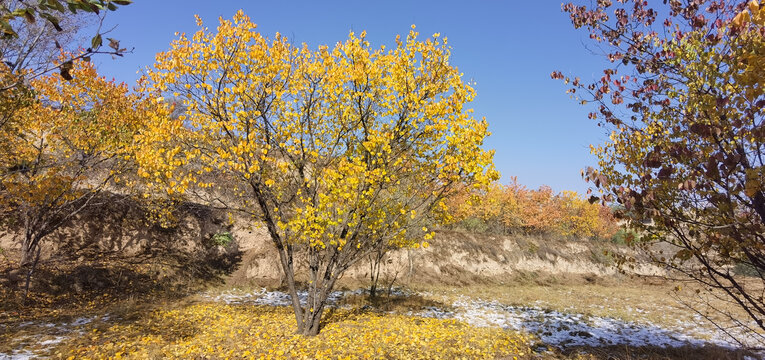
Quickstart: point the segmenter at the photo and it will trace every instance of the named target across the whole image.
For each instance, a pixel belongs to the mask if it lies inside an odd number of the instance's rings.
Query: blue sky
[[[193,33],[196,29],[194,14],[199,14],[208,26],[214,28],[220,15],[230,19],[238,9],[243,9],[258,26],[259,32],[271,38],[277,31],[297,42],[305,42],[312,47],[344,40],[350,30],[366,30],[373,46],[393,45],[396,34],[406,34],[413,23],[424,37],[438,32],[447,37],[452,48],[453,64],[459,67],[465,78],[476,82],[477,100],[472,104],[477,116],[485,116],[493,133],[484,146],[496,150],[495,163],[505,182],[515,175],[521,183],[533,189],[547,183],[556,191],[573,190],[583,193],[588,186],[580,177],[580,169],[597,162],[589,152],[589,144],[602,143],[608,135],[586,116],[590,108],[579,105],[565,93],[566,88],[562,82],[550,79],[550,73],[555,70],[579,76],[584,80],[596,78],[605,64],[603,59],[593,54],[585,47],[589,40],[586,32],[573,29],[566,14],[560,11],[560,2],[551,0],[519,1],[321,1],[135,0],[134,4],[123,7],[107,16],[105,30],[116,24],[116,29],[105,36],[119,39],[123,47],[134,48],[133,53],[113,60],[107,56],[94,58],[102,75],[132,84],[139,76],[137,72],[153,63],[155,53],[168,49],[175,32]]]

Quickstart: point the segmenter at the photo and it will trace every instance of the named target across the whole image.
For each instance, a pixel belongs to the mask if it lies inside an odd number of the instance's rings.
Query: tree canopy
[[[434,235],[429,226],[443,218],[446,208],[443,200],[461,184],[483,186],[498,177],[492,165],[493,152],[480,148],[488,133],[486,121],[476,119],[465,105],[475,97],[474,89],[463,81],[457,68],[450,64],[450,50],[446,39],[437,34],[423,41],[413,27],[405,38],[397,38],[393,48],[372,48],[364,34],[350,33],[348,39],[332,47],[322,46],[313,51],[306,45],[294,45],[278,32],[272,40],[259,34],[248,17],[239,11],[232,20],[222,20],[214,32],[197,20],[201,29],[190,37],[181,34],[168,51],[158,55],[154,67],[148,70],[148,90],[181,100],[186,111],[176,120],[160,115],[143,141],[152,151],[140,151],[141,175],[162,186],[163,192],[171,196],[180,194],[251,216],[256,224],[264,224],[278,252],[291,294],[299,331],[307,335],[317,334],[323,308],[336,280],[350,266],[383,243],[415,247]],[[295,254],[299,251],[306,255],[308,294],[307,303],[299,304],[295,279]]]
[[[592,148],[600,160],[597,169],[587,169],[585,176],[604,192],[604,199],[621,202],[650,241],[642,243],[656,261],[684,273],[710,289],[721,290],[733,304],[749,313],[751,322],[733,318],[743,326],[765,329],[765,303],[760,293],[765,275],[765,171],[764,163],[765,116],[765,6],[754,0],[747,3],[739,1],[670,1],[664,8],[652,9],[643,1],[600,1],[592,8],[567,3],[562,8],[570,14],[575,27],[588,29],[591,38],[607,51],[604,56],[614,64],[604,70],[602,78],[590,85],[555,71],[552,75],[574,85],[569,91],[584,104],[594,101],[598,109],[589,115],[611,131],[610,142]],[[654,251],[652,246],[656,241],[668,244],[674,249],[669,253]],[[749,269],[756,280],[742,278],[740,269]]]
[[[15,113],[14,126],[0,127],[0,167],[4,170],[0,179],[0,208],[4,213],[4,222],[12,228],[20,227],[23,231],[21,265],[27,269],[27,285],[39,257],[42,241],[89,206],[98,193],[113,184],[113,180],[127,169],[132,152],[133,139],[146,116],[148,102],[142,101],[137,94],[129,94],[126,85],[107,81],[98,75],[90,63],[77,61],[72,70],[77,77],[71,81],[66,81],[54,74],[33,80],[31,86],[37,97]]]

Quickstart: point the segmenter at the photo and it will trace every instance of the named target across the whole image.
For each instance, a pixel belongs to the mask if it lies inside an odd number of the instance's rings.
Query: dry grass
[[[84,260],[45,263],[39,270],[30,302],[23,304],[18,291],[10,291],[10,287],[0,285],[0,354],[21,347],[40,350],[39,343],[66,335],[43,324],[71,324],[83,317],[96,319],[87,325],[71,326],[69,330],[83,331],[83,335],[57,346],[62,358],[74,353],[75,358],[113,356],[119,351],[100,347],[88,348],[92,333],[95,329],[104,346],[121,344],[122,327],[134,331],[129,339],[141,355],[145,349],[159,359],[165,355],[178,358],[170,349],[186,339],[202,339],[221,352],[195,352],[202,358],[217,358],[234,351],[234,359],[239,347],[224,336],[207,339],[202,328],[175,338],[163,338],[150,349],[141,347],[142,337],[154,337],[163,330],[162,326],[172,327],[174,323],[161,323],[136,330],[138,325],[145,324],[149,316],[157,312],[196,309],[181,316],[195,318],[196,314],[204,314],[205,319],[214,318],[212,310],[229,311],[232,317],[225,325],[232,331],[239,331],[235,319],[251,314],[247,307],[197,308],[195,304],[200,299],[183,295],[204,288],[210,283],[172,275],[180,273],[158,263],[137,264],[106,256]],[[659,280],[520,273],[515,278],[478,281],[466,279],[463,286],[454,286],[412,283],[406,286],[421,294],[409,296],[384,294],[373,300],[362,294],[347,296],[340,304],[365,311],[362,317],[342,311],[332,315],[337,337],[370,331],[370,326],[388,326],[399,347],[412,350],[413,343],[407,343],[407,327],[423,325],[407,317],[385,314],[415,312],[431,307],[448,310],[453,301],[462,296],[494,300],[510,305],[533,306],[564,312],[615,318],[640,323],[651,323],[672,329],[682,323],[703,329],[711,329],[711,324],[695,319],[687,307],[674,299],[679,298],[692,299],[696,290],[690,285],[677,292],[674,284]],[[613,346],[570,348],[565,351],[525,354],[525,358],[547,359],[742,359],[747,353],[716,347],[690,347],[672,348]],[[265,319],[281,319],[278,326],[270,330],[285,332],[295,321],[284,313],[285,309],[260,310],[256,315]],[[331,348],[317,347],[323,357],[353,356],[346,345],[342,352],[330,352]],[[388,358],[407,358],[407,353],[388,347]],[[0,264],[0,281],[9,274],[13,264]],[[367,285],[357,280],[343,281],[343,286],[353,289]],[[472,326],[459,327],[461,339],[469,339]],[[525,342],[516,344],[519,348],[537,346],[534,340],[525,337]],[[102,322],[97,317],[109,313],[111,320]],[[18,326],[27,321],[34,321],[36,325]],[[501,359],[513,359],[494,352]],[[251,330],[262,333],[256,324]],[[79,290],[72,285],[79,282],[81,286]],[[426,323],[436,328],[439,323]],[[241,341],[252,341],[244,336]]]
[[[587,277],[576,280],[572,277],[560,279],[543,277],[534,282],[530,281],[513,282],[506,284],[477,284],[460,287],[448,287],[426,284],[413,284],[409,286],[415,291],[433,294],[434,300],[450,303],[457,297],[462,296],[496,300],[505,304],[519,306],[535,306],[568,313],[578,313],[594,316],[609,317],[632,322],[649,322],[660,325],[674,326],[679,321],[691,321],[693,313],[685,305],[678,301],[678,297],[686,299],[696,292],[694,287],[683,288],[679,293],[673,284],[659,279],[646,279],[628,278],[587,280]],[[572,284],[565,284],[567,278]],[[730,312],[738,309],[729,308]]]
[[[365,294],[352,294],[343,298],[338,305],[347,305],[353,308],[368,308],[376,311],[402,313],[421,311],[429,307],[436,307],[440,309],[449,310],[450,306],[444,303],[430,299],[418,294],[408,295],[382,295],[371,298]]]
[[[549,360],[649,360],[739,360],[754,359],[753,354],[742,350],[734,351],[724,348],[714,346],[696,347],[689,346],[673,348],[665,348],[649,346],[637,347],[636,346],[621,346],[593,347],[584,347],[569,349],[565,352],[558,351],[553,353],[540,356],[540,359]]]

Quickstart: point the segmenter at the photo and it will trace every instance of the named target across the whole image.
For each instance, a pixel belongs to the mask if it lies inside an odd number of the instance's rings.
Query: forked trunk
[[[321,329],[321,320],[336,281],[341,273],[335,266],[323,267],[321,272],[317,266],[310,269],[310,275],[312,280],[308,287],[306,302],[302,304],[299,299],[294,273],[291,249],[283,248],[280,252],[280,256],[284,275],[289,291],[296,320],[297,325],[297,329],[296,333],[305,336],[314,336],[318,334]]]
[[[326,305],[327,304],[323,303],[317,308],[312,308],[306,309],[304,316],[303,329],[300,333],[305,336],[314,336],[318,334],[320,330],[321,320],[322,314],[323,316],[323,311]]]
[[[324,309],[326,308],[329,296],[334,288],[334,285],[340,273],[333,266],[324,267],[324,274],[320,273],[319,268],[313,267],[310,269],[312,282],[309,284],[306,304],[304,304],[302,321],[299,332],[303,335],[308,336],[314,336],[318,334],[321,328],[321,322]],[[302,319],[298,319],[299,324]]]
[[[291,269],[283,269],[286,281],[288,285],[289,293],[292,300],[292,305],[295,315],[297,326],[297,334],[308,336],[313,336],[318,334],[320,330],[321,319],[335,281],[333,279],[328,282],[316,287],[309,287],[307,299],[305,304],[300,303],[295,281],[294,276],[294,271]]]

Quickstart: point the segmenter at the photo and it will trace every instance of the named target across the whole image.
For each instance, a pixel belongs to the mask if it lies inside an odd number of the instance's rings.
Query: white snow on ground
[[[0,360],[25,360],[37,358],[40,355],[36,354],[61,342],[67,338],[63,336],[56,336],[56,337],[46,340],[37,343],[37,348],[35,352],[29,349],[15,349],[12,353],[8,354],[0,353]]]
[[[10,353],[0,353],[0,360],[24,360],[37,358],[49,349],[70,337],[73,333],[82,334],[82,330],[77,328],[97,320],[104,322],[108,321],[110,317],[108,314],[102,316],[82,317],[69,322],[57,323],[59,324],[40,322],[24,322],[16,326],[19,329],[34,326],[40,328],[48,328],[44,331],[49,335],[42,335],[43,341],[39,340],[40,335],[36,335],[36,340],[29,336],[23,336],[13,339],[22,345]]]
[[[456,319],[475,326],[494,326],[528,332],[537,335],[544,344],[556,347],[621,345],[675,347],[687,345],[700,346],[711,344],[735,349],[738,344],[731,343],[724,334],[712,331],[699,331],[698,326],[687,323],[677,329],[668,329],[646,322],[639,323],[624,321],[612,318],[592,316],[548,310],[541,307],[522,307],[505,305],[498,302],[461,297],[451,305],[449,310],[431,307],[423,311],[410,312],[409,315],[447,319]],[[264,289],[257,289],[250,292],[232,291],[214,294],[203,294],[202,297],[210,301],[223,302],[230,304],[246,304],[280,306],[291,306],[291,301],[288,294],[278,291],[268,291]],[[330,296],[328,303],[334,306],[344,295],[361,294],[364,290],[358,290],[351,292],[333,292]],[[689,331],[694,325],[696,334],[703,334],[707,341],[691,335]],[[298,292],[300,300],[304,305],[308,295],[304,292]],[[397,290],[395,295],[406,295],[403,291]],[[648,311],[634,308],[635,312],[642,313]]]
[[[447,309],[429,307],[422,311],[410,312],[409,315],[447,319],[455,319],[476,326],[493,326],[522,331],[536,335],[545,345],[555,347],[621,345],[675,347],[686,345],[701,346],[709,343],[734,349],[736,345],[726,340],[724,335],[712,332],[702,332],[709,339],[703,340],[689,334],[690,327],[682,326],[678,329],[668,329],[646,322],[639,323],[623,321],[618,319],[547,310],[539,306],[523,307],[505,305],[495,301],[488,301],[466,297],[460,297]],[[24,360],[29,359],[63,341],[74,333],[82,332],[76,328],[99,319],[104,322],[109,321],[109,315],[78,318],[69,323],[58,324],[26,322],[18,325],[18,328],[33,326],[51,328],[53,337],[35,344],[33,350],[22,346],[11,353],[0,354],[0,360]],[[258,289],[246,292],[234,290],[215,293],[204,293],[200,296],[207,301],[231,304],[245,304],[275,306],[290,306],[292,303],[288,293]],[[336,291],[331,293],[328,302],[331,306],[336,306],[342,297],[354,294],[362,294],[364,290],[342,292]],[[299,292],[298,297],[303,305],[307,300],[307,292]],[[404,291],[396,290],[395,295],[407,295]]]
[[[279,291],[269,291],[264,288],[262,289],[255,289],[248,292],[244,292],[234,289],[218,293],[205,293],[201,294],[202,298],[208,301],[219,302],[223,302],[227,304],[245,304],[275,306],[291,306],[292,302],[289,294]],[[351,291],[334,291],[330,293],[327,301],[329,305],[336,305],[344,296],[357,295],[365,293],[366,289],[358,289]],[[298,291],[298,297],[302,305],[306,304],[308,296],[306,291]],[[396,296],[401,296],[412,295],[412,293],[405,292],[399,289],[392,289],[391,295]]]
[[[611,318],[564,313],[535,307],[521,307],[504,305],[494,301],[474,300],[462,297],[452,304],[452,310],[447,311],[435,308],[430,308],[424,311],[411,313],[413,315],[446,319],[456,319],[475,326],[493,326],[529,332],[539,337],[542,342],[555,347],[620,345],[676,347],[687,345],[702,346],[707,342],[685,334],[665,329],[651,324],[640,324]],[[733,347],[733,344],[720,341],[717,345]]]
[[[17,350],[10,354],[6,354],[0,353],[0,360],[25,360],[32,359],[36,356],[35,355],[34,353],[28,350]]]
[[[277,291],[268,291],[264,288],[254,290],[250,292],[237,292],[236,289],[216,294],[205,293],[201,296],[209,301],[218,302],[222,302],[228,304],[245,304],[275,306],[292,306],[292,301],[288,293]],[[355,293],[361,293],[362,289],[354,292],[347,292],[333,291],[328,298],[328,304],[333,305],[337,303],[343,296]],[[306,291],[298,291],[298,297],[302,305],[306,304],[308,296]]]

